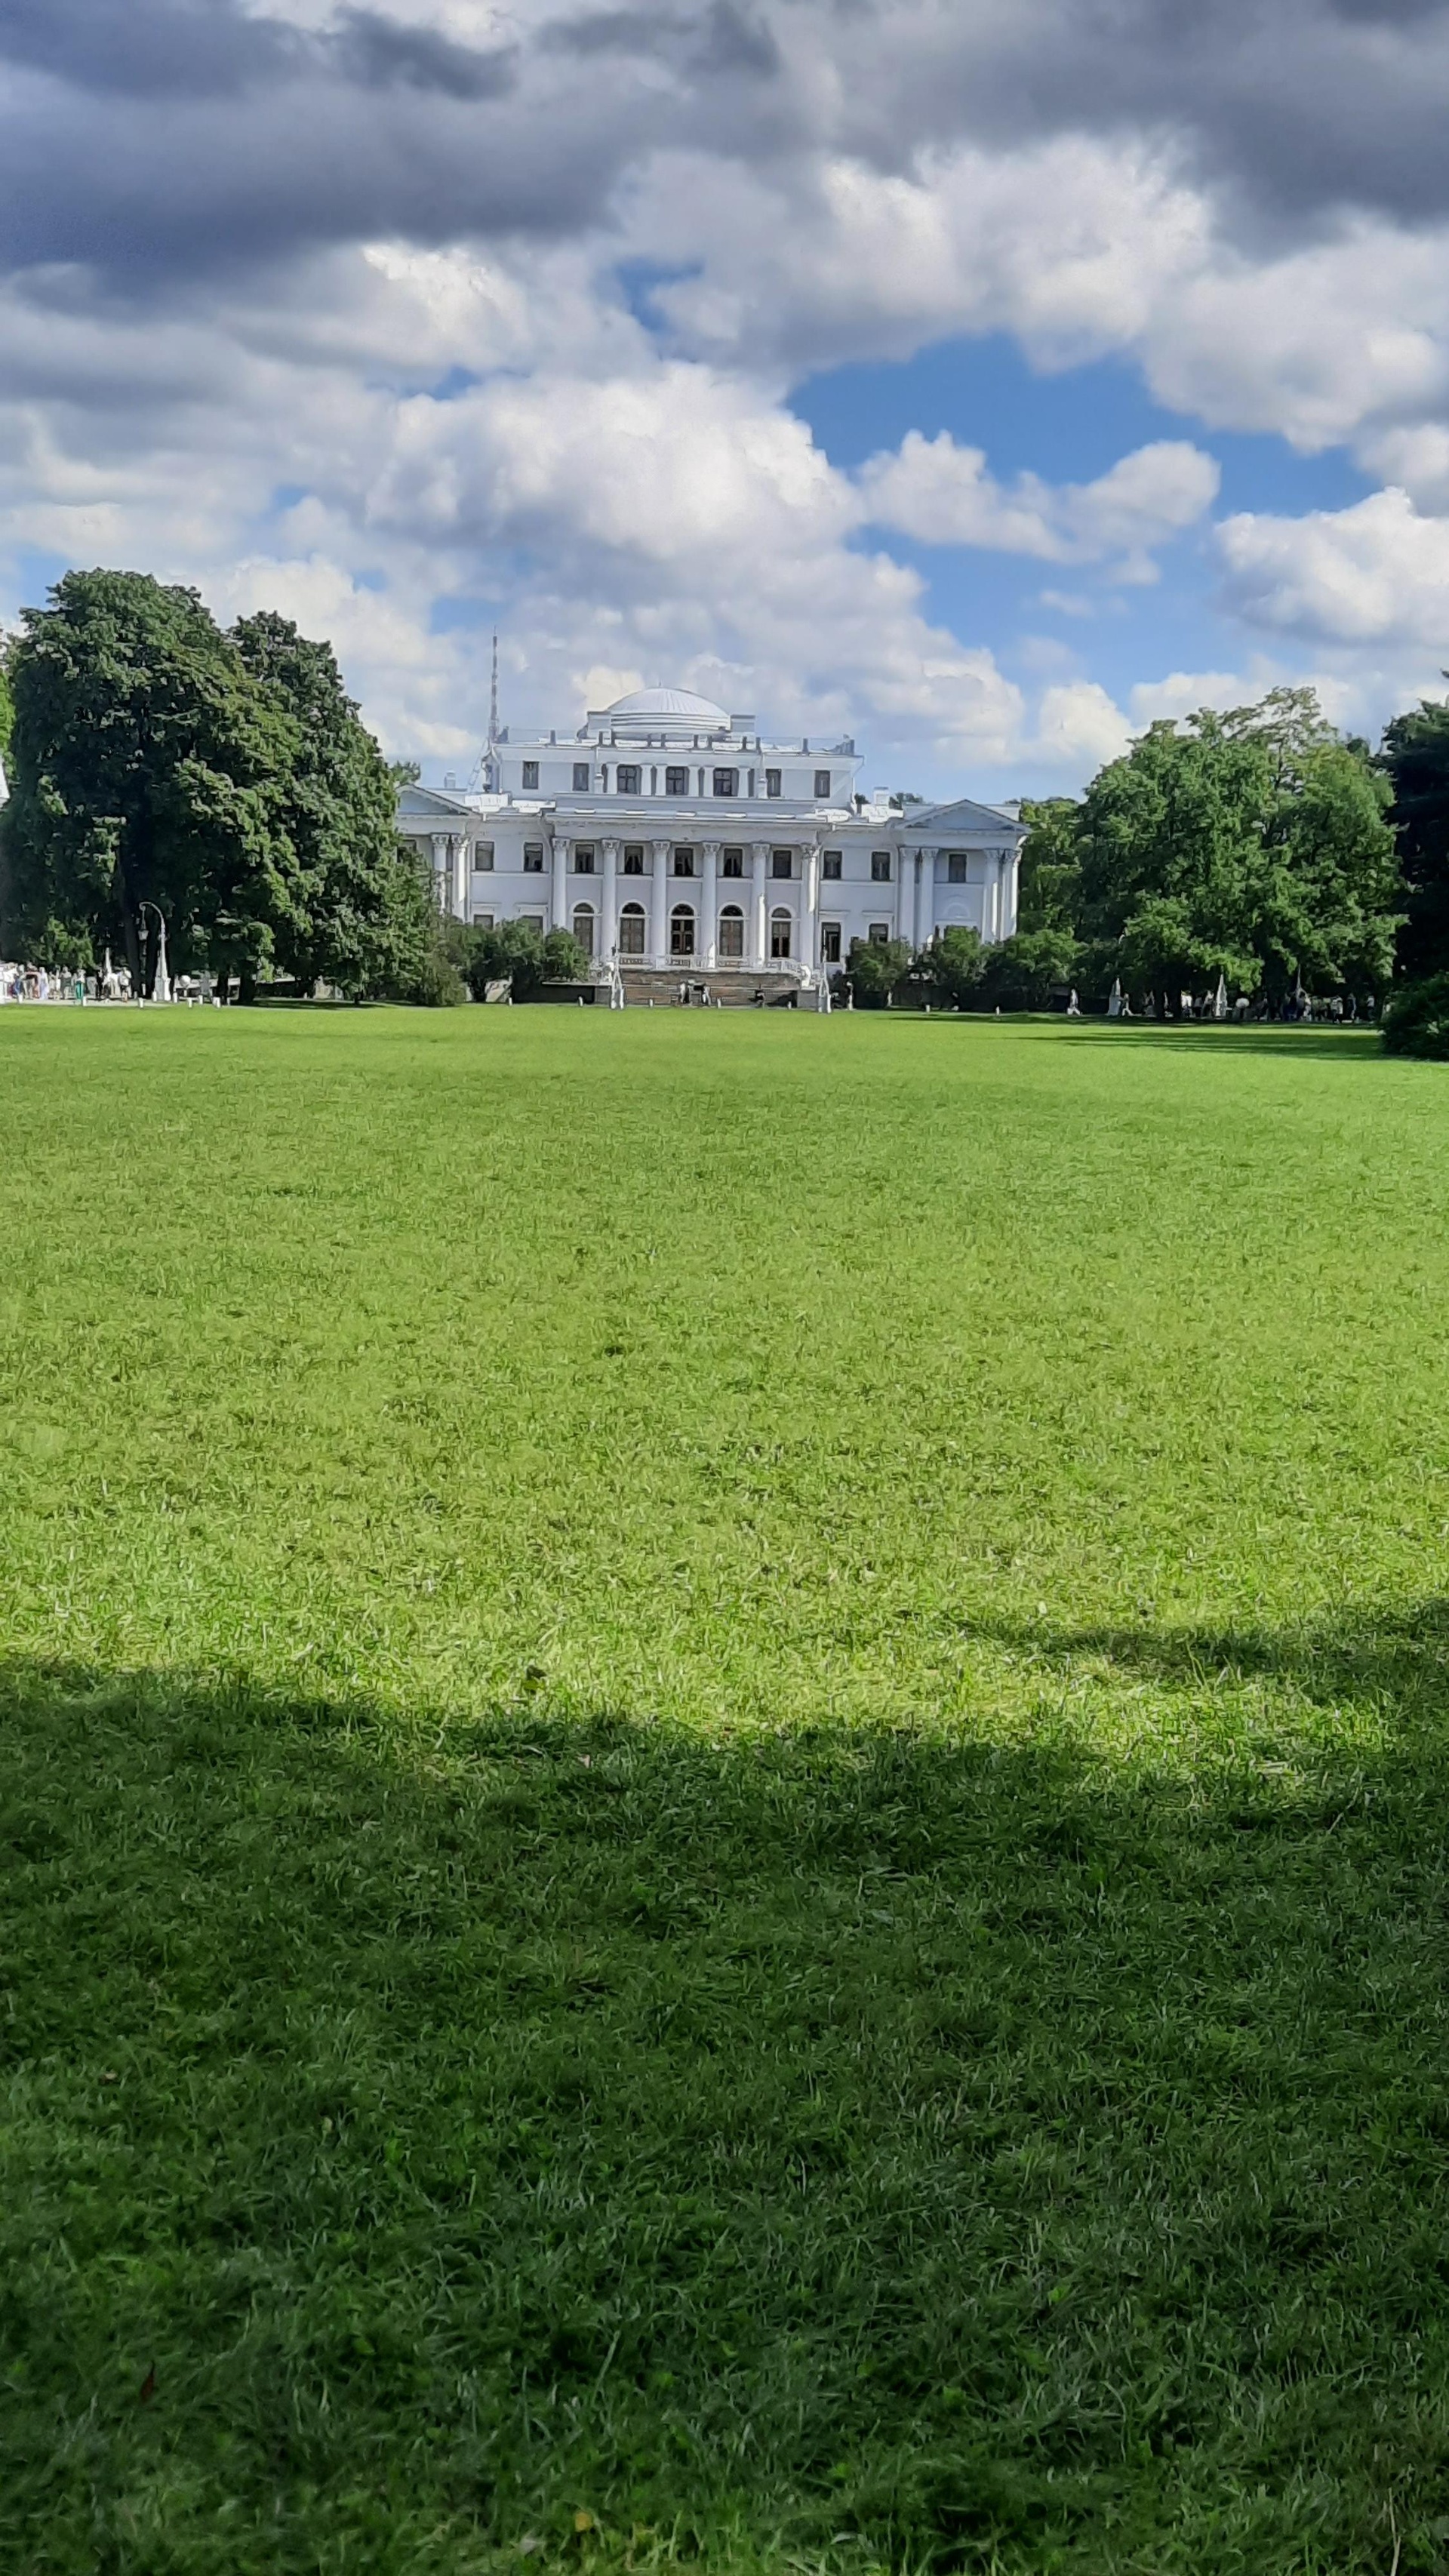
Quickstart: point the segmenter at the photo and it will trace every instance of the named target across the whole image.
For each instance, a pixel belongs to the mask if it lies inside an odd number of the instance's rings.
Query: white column
[[[802,962],[813,971],[819,964],[819,925],[821,845],[813,844],[804,852],[804,890],[802,898],[803,917],[801,935]]]
[[[555,833],[553,843],[552,928],[567,929],[567,878],[572,845],[570,840]]]
[[[935,928],[935,883],[936,871],[941,855],[938,851],[928,849],[922,853],[922,884],[918,892],[917,909],[917,944],[921,947],[929,946],[934,936]]]
[[[754,881],[747,963],[758,968],[768,961],[768,894],[771,847],[768,843],[755,843],[753,847]]]
[[[650,960],[657,968],[669,964],[668,926],[669,866],[673,845],[670,840],[655,840],[651,845],[654,869],[650,938]]]
[[[451,836],[446,833],[433,833],[431,839],[435,897],[440,913],[447,914],[450,909],[451,887]]]
[[[718,899],[717,894],[718,865],[721,844],[707,841],[702,846],[702,871],[699,963],[706,970],[712,970],[716,964]]]
[[[612,961],[618,944],[617,903],[617,865],[620,845],[617,840],[605,839],[602,844],[603,873],[602,894],[598,926],[597,961],[607,964]]]
[[[916,853],[912,850],[902,847],[899,854],[899,878],[897,917],[897,936],[915,947],[915,883]]]

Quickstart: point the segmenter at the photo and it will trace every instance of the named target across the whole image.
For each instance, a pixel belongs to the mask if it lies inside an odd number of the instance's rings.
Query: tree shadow
[[[0,2558],[19,2567],[234,2571],[569,2563],[1140,2569],[1381,2567],[1391,2496],[1408,2571],[1442,2564],[1433,2522],[1449,2448],[1449,2274],[1440,2215],[1449,2123],[1445,2075],[1445,1604],[1332,1635],[994,1632],[1061,1665],[1096,1656],[1130,1679],[1176,1684],[1222,1662],[1313,1700],[1370,1698],[1387,1720],[1385,1750],[1155,1771],[1111,1763],[1067,1734],[1012,1749],[933,1731],[784,1733],[713,1743],[629,1716],[504,1709],[440,1725],[198,1677],[11,1664],[1,1678],[4,2130]]]
[[[1122,1046],[1151,1050],[1324,1059],[1361,1065],[1387,1065],[1377,1030],[1361,1026],[1336,1030],[1313,1026],[1250,1024],[1241,1028],[1230,1025],[1139,1022],[1125,1023],[1096,1020],[1042,1024],[1044,1031],[1059,1042],[1077,1045]]]

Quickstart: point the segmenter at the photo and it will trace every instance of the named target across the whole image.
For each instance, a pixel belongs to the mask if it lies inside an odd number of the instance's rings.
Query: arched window
[[[791,955],[792,918],[789,911],[778,907],[771,915],[770,936],[771,957],[775,959],[788,959]]]
[[[573,935],[578,945],[591,957],[594,953],[595,915],[592,905],[582,904],[576,906],[573,915]]]
[[[645,952],[645,915],[643,905],[630,903],[624,906],[620,915],[618,949],[621,956],[642,956]]]
[[[676,958],[688,958],[693,956],[695,948],[695,915],[692,906],[681,904],[673,908],[670,921],[670,954]]]
[[[744,953],[744,917],[741,907],[730,905],[723,908],[719,920],[718,953],[722,959],[742,960]]]

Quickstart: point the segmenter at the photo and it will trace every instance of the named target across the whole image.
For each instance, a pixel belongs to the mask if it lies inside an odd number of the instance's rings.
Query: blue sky
[[[486,723],[489,635],[500,629],[505,714],[560,728],[639,682],[668,678],[756,711],[779,732],[854,731],[874,782],[993,795],[1078,789],[1147,722],[1303,679],[1344,726],[1373,733],[1449,663],[1449,4],[1204,0],[1186,20],[1176,0],[969,0],[682,0],[650,13],[584,0],[129,0],[122,45],[107,0],[27,0],[0,16],[0,184],[8,264],[0,272],[0,625],[70,563],[124,563],[197,584],[222,617],[270,605],[329,638],[386,748],[466,777]]]

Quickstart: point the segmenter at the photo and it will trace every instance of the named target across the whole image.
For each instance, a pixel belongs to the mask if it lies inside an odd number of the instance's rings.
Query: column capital
[[[724,846],[721,840],[707,840],[700,845],[702,857],[707,861],[717,861]]]
[[[672,837],[653,838],[650,843],[651,852],[657,857],[661,854],[667,858],[672,852],[674,845]]]
[[[606,865],[611,858],[616,862],[622,845],[621,838],[609,836],[602,839],[599,846]]]

